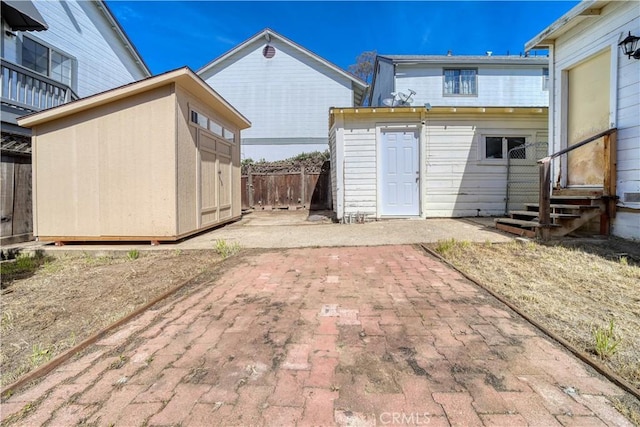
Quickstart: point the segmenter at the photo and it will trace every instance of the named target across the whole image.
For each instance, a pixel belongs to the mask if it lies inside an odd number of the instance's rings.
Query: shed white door
[[[419,156],[417,131],[400,131],[386,130],[381,132],[381,169],[380,173],[381,185],[381,216],[419,216]]]

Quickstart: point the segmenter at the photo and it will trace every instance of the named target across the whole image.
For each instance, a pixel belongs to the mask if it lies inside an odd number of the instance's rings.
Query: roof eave
[[[525,52],[535,49],[545,49],[554,44],[556,39],[560,36],[583,20],[590,16],[598,16],[601,9],[611,0],[584,0],[574,7],[526,43],[525,44]]]

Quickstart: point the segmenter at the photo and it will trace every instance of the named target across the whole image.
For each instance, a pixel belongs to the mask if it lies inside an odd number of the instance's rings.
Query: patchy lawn
[[[38,257],[29,262],[24,256],[13,264],[3,264],[0,333],[2,337],[0,355],[1,385],[6,386],[33,369],[113,323],[165,292],[197,274],[210,268],[222,258],[212,250],[206,251],[140,253],[133,251],[118,257],[96,257],[89,255],[77,257]]]
[[[544,245],[531,242],[516,242],[501,244],[474,244],[456,241],[443,241],[430,246],[459,269],[521,308],[525,313],[605,365],[640,390],[640,243],[611,238],[607,241],[581,240],[554,245]]]

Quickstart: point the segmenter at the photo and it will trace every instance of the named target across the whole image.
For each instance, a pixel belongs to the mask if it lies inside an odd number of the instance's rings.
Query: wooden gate
[[[30,156],[17,156],[2,154],[0,173],[1,193],[1,244],[8,244],[31,240],[33,229],[31,188],[32,184],[32,168]]]
[[[247,167],[242,176],[242,209],[277,208],[306,208],[310,210],[330,210],[332,201],[330,179],[330,164],[328,160],[320,167],[316,167],[289,165],[251,165]]]

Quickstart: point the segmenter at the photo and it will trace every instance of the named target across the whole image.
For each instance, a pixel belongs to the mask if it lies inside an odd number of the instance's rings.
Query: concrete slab
[[[146,242],[90,243],[71,243],[57,248],[52,244],[33,242],[8,246],[4,250],[23,247],[28,251],[41,250],[51,254],[78,253],[88,252],[97,255],[124,252],[134,249],[141,251],[176,250],[198,250],[214,248],[217,240],[221,239],[229,243],[238,242],[242,247],[249,248],[342,247],[353,246],[372,246],[426,243],[446,239],[466,240],[476,242],[510,242],[514,237],[498,231],[493,226],[493,218],[444,218],[420,219],[393,219],[357,224],[344,224],[332,223],[330,219],[331,213],[326,211],[312,212],[305,210],[290,211],[286,210],[257,211],[244,214],[241,220],[184,240],[177,243],[163,243],[157,246],[152,246]]]

